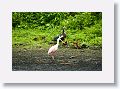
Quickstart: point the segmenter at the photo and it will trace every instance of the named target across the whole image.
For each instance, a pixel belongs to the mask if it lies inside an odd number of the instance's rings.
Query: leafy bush
[[[75,41],[79,42],[79,44],[85,43],[89,45],[93,45],[101,46],[102,44],[102,13],[100,12],[13,12],[12,15],[12,33],[13,47],[16,47],[16,45],[20,46],[20,45],[25,47],[26,46],[30,47],[39,46],[48,46],[50,41],[54,38],[53,37],[61,33],[62,32],[61,28],[64,27],[66,28],[65,31],[67,35],[66,41],[71,42],[71,43]],[[45,38],[44,40],[41,38]]]

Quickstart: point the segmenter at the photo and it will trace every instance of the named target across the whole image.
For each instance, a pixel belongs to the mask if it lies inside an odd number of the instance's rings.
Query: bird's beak
[[[64,42],[61,40],[60,38],[61,42]]]

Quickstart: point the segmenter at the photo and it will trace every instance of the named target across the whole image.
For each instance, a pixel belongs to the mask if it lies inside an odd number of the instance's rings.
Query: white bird
[[[60,36],[59,37],[57,40],[57,44],[51,47],[48,51],[48,55],[50,55],[54,61],[54,57],[57,50],[58,49],[59,41],[59,40],[63,41],[61,39],[63,36],[64,35]]]

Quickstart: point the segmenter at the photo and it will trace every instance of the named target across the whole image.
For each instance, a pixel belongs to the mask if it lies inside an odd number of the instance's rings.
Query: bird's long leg
[[[52,56],[52,63],[55,63],[54,56]]]
[[[54,60],[54,56],[52,56],[53,62]]]

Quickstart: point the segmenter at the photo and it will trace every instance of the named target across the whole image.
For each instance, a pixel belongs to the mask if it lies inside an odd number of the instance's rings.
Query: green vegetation
[[[66,28],[65,31],[67,36],[65,40],[68,42],[69,46],[72,46],[73,41],[74,42],[78,42],[79,45],[84,44],[88,45],[89,46],[98,46],[102,47],[102,13],[100,12],[13,12],[12,15],[12,44],[13,48],[38,48],[42,47],[45,48],[49,46],[51,44],[49,44],[55,36],[56,36],[61,33],[62,33],[62,29],[60,28],[64,27]]]

